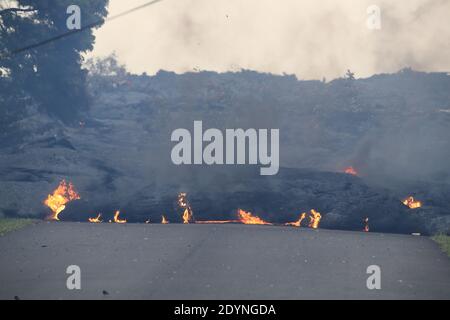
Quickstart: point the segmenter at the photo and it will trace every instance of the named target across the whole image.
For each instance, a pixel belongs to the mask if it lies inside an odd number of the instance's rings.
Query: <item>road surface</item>
[[[403,299],[450,299],[450,261],[430,239],[424,237],[371,233],[302,229],[287,227],[230,225],[165,225],[61,223],[39,223],[0,238],[0,299],[117,299]],[[81,290],[69,291],[66,286],[68,265],[78,265],[81,269]],[[371,265],[378,265],[381,269],[381,290],[368,290],[366,268]]]

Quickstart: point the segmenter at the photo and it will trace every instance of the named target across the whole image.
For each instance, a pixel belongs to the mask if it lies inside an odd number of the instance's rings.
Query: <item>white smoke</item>
[[[158,4],[106,24],[96,32],[97,42],[92,55],[103,56],[116,51],[121,62],[125,63],[131,72],[153,74],[162,69],[178,72],[198,70],[228,71],[242,68],[279,74],[284,73],[295,74],[302,79],[329,79],[342,76],[349,68],[359,77],[365,77],[375,73],[394,72],[407,66],[422,71],[450,71],[450,32],[448,16],[450,9],[450,2],[445,0],[412,0],[408,1],[372,0],[326,0],[322,1],[308,0],[286,0],[282,1],[266,0],[166,0]],[[371,5],[377,5],[381,10],[381,30],[370,30],[367,26],[367,8]],[[111,0],[109,11],[113,15],[146,2],[146,0],[131,0],[127,1]]]

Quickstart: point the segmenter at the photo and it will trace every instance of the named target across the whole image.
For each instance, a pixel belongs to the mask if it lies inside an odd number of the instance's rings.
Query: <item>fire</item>
[[[313,208],[310,212],[308,218],[309,216],[310,221],[308,225],[308,227],[315,229],[319,228],[320,222],[322,218],[321,214],[315,210]],[[298,221],[294,222],[285,223],[286,226],[301,227],[302,221],[306,218],[307,214],[308,213],[302,213]]]
[[[119,210],[115,212],[114,219],[114,223],[123,224],[127,223],[127,220],[123,219],[123,220],[119,218],[120,212]]]
[[[186,208],[183,214],[183,224],[189,224],[192,218],[192,215],[189,209],[187,208]]]
[[[64,180],[62,180],[57,188],[52,192],[54,193],[48,196],[44,203],[47,206],[52,210],[52,214],[46,218],[49,220],[54,221],[59,221],[59,214],[66,208],[66,204],[70,202],[75,200],[79,200],[80,198],[79,194],[76,192],[72,183],[68,183]]]
[[[99,215],[95,218],[90,218],[87,220],[91,223],[102,223],[101,216],[102,218],[102,214],[97,214]]]
[[[404,205],[408,206],[411,209],[416,209],[422,207],[422,203],[419,201],[415,200],[413,196],[411,196],[402,201]]]
[[[169,224],[169,222],[164,215],[163,217],[162,215],[162,219],[161,224]]]
[[[185,193],[180,193],[178,196],[178,204],[180,207],[181,208],[185,209],[183,213],[182,219],[184,224],[188,224],[193,221],[193,212],[187,200],[187,194]]]
[[[187,198],[186,200],[187,194],[185,193],[180,193],[178,196],[178,205],[182,208],[186,208],[188,207]]]
[[[257,216],[253,216],[250,212],[243,211],[245,210],[238,209],[238,215],[241,223],[245,224],[254,225],[273,225],[263,220]]]
[[[369,217],[365,218],[364,222],[365,224],[364,228],[364,232],[368,232],[370,231],[369,222],[369,218],[367,218]]]
[[[321,214],[313,209],[310,212],[310,217],[309,215],[310,220],[309,227],[315,229],[316,229],[319,227],[320,223],[322,217]]]
[[[302,220],[303,221],[306,217],[306,213],[302,213],[298,221],[294,222],[287,223],[285,224],[286,226],[301,227]]]
[[[357,176],[358,174],[357,170],[353,167],[351,166],[349,167],[348,167],[343,171],[347,174],[353,175]]]

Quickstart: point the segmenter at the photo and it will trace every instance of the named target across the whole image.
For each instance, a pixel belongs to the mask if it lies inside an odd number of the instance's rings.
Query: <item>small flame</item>
[[[114,219],[114,223],[123,224],[127,223],[127,220],[124,219],[122,220],[119,218],[120,212],[119,210],[115,212]]]
[[[72,201],[81,199],[77,192],[76,192],[71,182],[67,184],[65,180],[62,180],[57,188],[52,192],[54,193],[48,196],[44,203],[47,206],[52,210],[52,214],[46,218],[49,220],[54,221],[59,221],[59,214],[66,208],[66,204]]]
[[[402,201],[404,205],[408,206],[411,209],[416,209],[422,207],[422,203],[419,201],[415,200],[413,196],[411,196]]]
[[[320,222],[322,217],[321,214],[313,209],[310,212],[310,217],[309,215],[310,220],[309,227],[315,229],[319,228]]]
[[[353,175],[357,176],[358,174],[357,170],[353,167],[351,166],[349,167],[348,167],[343,171],[347,174]]]
[[[247,212],[241,209],[238,209],[238,215],[241,223],[245,224],[254,225],[273,225],[263,220],[257,216],[252,215],[250,212]]]
[[[302,220],[303,221],[306,217],[306,213],[302,213],[298,221],[294,222],[287,223],[285,224],[286,226],[301,227]]]
[[[163,217],[162,215],[162,219],[161,224],[169,224],[169,222],[164,215]]]
[[[185,193],[180,193],[178,196],[178,203],[179,207],[185,209],[183,213],[182,220],[183,218],[183,224],[188,224],[192,222],[193,220],[193,211],[189,204],[187,200],[187,194]]]
[[[192,218],[192,215],[189,209],[187,207],[184,211],[183,216],[183,224],[189,224]]]
[[[364,222],[365,224],[364,228],[364,232],[368,232],[370,231],[369,222],[369,218],[367,218],[369,217],[365,218]]]
[[[102,214],[98,214],[98,216],[94,218],[90,218],[87,220],[91,223],[102,223],[102,219],[101,221]]]

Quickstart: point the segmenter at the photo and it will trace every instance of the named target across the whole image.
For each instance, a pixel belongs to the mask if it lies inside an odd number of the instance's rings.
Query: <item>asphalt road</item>
[[[0,238],[0,299],[127,299],[374,299],[450,299],[450,261],[431,240],[424,237],[370,233],[301,229],[285,227],[230,225],[149,225],[130,224],[124,225],[106,224],[96,225],[84,223],[39,223]],[[66,268],[70,265],[80,265],[82,290],[69,291],[66,287]],[[369,265],[378,265],[381,269],[381,290],[368,290],[366,286],[366,270]]]

